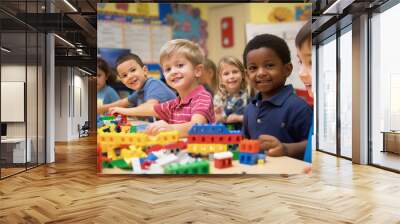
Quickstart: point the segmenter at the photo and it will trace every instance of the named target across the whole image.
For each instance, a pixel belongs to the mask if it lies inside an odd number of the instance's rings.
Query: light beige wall
[[[213,6],[211,5],[208,10],[208,34],[207,47],[209,51],[209,58],[216,63],[224,56],[231,55],[229,56],[234,56],[242,60],[242,54],[246,43],[245,36],[245,25],[248,20],[249,22],[250,10],[249,5],[245,3],[239,4],[221,4]],[[233,17],[234,28],[234,46],[230,48],[223,48],[221,42],[221,31],[220,22],[223,17]]]

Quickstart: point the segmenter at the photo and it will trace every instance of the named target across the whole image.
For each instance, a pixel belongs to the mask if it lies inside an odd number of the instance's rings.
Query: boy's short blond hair
[[[165,59],[170,57],[175,54],[181,54],[187,58],[193,65],[194,66],[196,66],[204,63],[205,57],[203,52],[199,46],[199,45],[191,41],[184,39],[173,39],[175,40],[171,40],[164,44],[160,51],[160,63],[162,67],[163,62]]]

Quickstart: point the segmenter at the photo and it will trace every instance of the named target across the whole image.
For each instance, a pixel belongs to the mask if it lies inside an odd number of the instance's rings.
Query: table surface
[[[264,165],[250,165],[240,164],[239,161],[233,161],[233,166],[229,168],[219,169],[214,167],[214,162],[210,160],[210,174],[298,174],[303,173],[304,168],[312,164],[300,160],[285,156],[279,157],[268,157],[267,155]],[[128,170],[124,170],[117,168],[103,168],[99,174],[137,174],[132,171]],[[130,125],[136,125],[149,124],[148,122],[138,121],[130,121]]]
[[[237,161],[233,161],[233,166],[229,168],[219,169],[214,167],[214,163],[212,160],[210,163],[210,174],[301,174],[306,166],[310,166],[311,164],[303,161],[284,156],[282,157],[267,157],[266,162],[262,165],[249,165],[241,164]],[[119,169],[120,168],[105,168],[98,174],[137,174],[132,171]],[[143,174],[148,174],[145,170]]]

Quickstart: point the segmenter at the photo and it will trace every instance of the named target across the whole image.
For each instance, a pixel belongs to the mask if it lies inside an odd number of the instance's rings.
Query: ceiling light
[[[54,34],[57,38],[61,40],[68,45],[74,48],[75,48],[75,45],[74,45],[65,39],[60,36],[56,34]]]
[[[82,69],[78,67],[78,71],[79,70],[84,73],[90,76],[93,75],[87,71]]]
[[[344,9],[350,5],[350,4],[354,2],[354,0],[337,0],[325,10],[324,11],[322,14],[326,15],[333,14],[342,14]]]
[[[10,53],[12,51],[4,47],[1,47],[1,50],[7,53]]]
[[[69,2],[67,1],[69,0],[64,0],[64,1],[73,11],[78,12],[78,10]]]

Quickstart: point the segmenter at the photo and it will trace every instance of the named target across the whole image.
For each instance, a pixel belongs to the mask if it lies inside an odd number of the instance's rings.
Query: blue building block
[[[159,158],[152,153],[151,153],[147,156],[147,160],[149,160],[154,161],[158,159]]]
[[[253,165],[257,163],[258,155],[257,153],[250,153],[244,152],[240,152],[239,157],[239,163],[242,164]]]
[[[189,135],[197,135],[202,134],[200,135],[209,134],[230,134],[229,130],[223,124],[219,123],[215,124],[197,124],[193,125],[191,129],[189,131]]]
[[[266,156],[265,154],[261,153],[258,154],[258,159],[261,160],[265,160]]]
[[[241,134],[241,130],[231,130],[229,134]]]
[[[146,159],[147,158],[140,158],[139,160],[142,165]]]
[[[147,124],[143,124],[141,125],[136,125],[136,130],[137,132],[141,132],[145,131],[146,127],[147,129]]]

